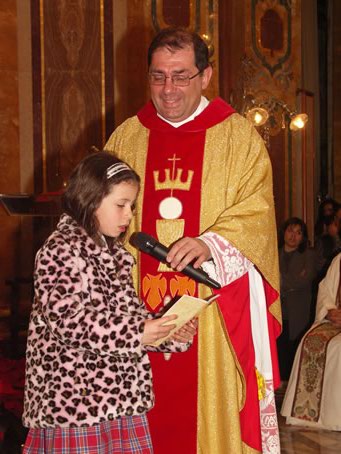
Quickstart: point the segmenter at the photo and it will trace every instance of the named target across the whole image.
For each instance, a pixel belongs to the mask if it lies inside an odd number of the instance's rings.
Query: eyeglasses
[[[173,85],[176,86],[182,87],[187,86],[190,84],[190,80],[191,80],[196,77],[204,71],[200,71],[194,75],[190,77],[185,75],[180,74],[176,74],[171,76],[166,76],[165,74],[161,73],[154,73],[152,72],[148,74],[149,78],[149,81],[151,85],[165,85],[166,81],[166,79],[171,79]]]

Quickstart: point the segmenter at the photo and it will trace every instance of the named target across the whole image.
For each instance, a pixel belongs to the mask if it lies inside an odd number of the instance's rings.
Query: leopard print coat
[[[89,426],[120,417],[143,414],[154,405],[151,368],[146,348],[141,343],[145,318],[151,317],[137,297],[132,283],[131,270],[135,259],[121,246],[115,243],[112,250],[97,245],[73,219],[64,214],[55,230],[37,254],[35,270],[35,295],[29,326],[26,359],[26,377],[23,422],[24,426],[34,428]],[[188,344],[168,342],[157,348],[149,347],[152,351],[182,351],[188,349]]]

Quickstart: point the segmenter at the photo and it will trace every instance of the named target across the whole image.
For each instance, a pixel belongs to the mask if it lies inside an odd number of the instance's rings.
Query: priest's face
[[[200,103],[202,91],[208,86],[212,73],[212,69],[210,66],[201,73],[190,80],[188,86],[175,86],[171,78],[173,76],[179,75],[191,77],[198,73],[198,69],[195,64],[195,57],[193,48],[189,46],[183,49],[171,51],[166,48],[159,48],[153,53],[149,70],[149,73],[158,77],[163,75],[166,79],[164,85],[155,85],[151,80],[150,84],[151,98],[158,113],[167,120],[174,122],[179,122],[184,120],[190,116],[196,109]]]

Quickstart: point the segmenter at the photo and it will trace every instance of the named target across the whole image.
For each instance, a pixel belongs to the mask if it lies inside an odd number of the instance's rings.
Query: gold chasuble
[[[277,297],[279,286],[276,233],[272,189],[272,178],[270,160],[261,138],[248,121],[234,112],[232,108],[218,97],[194,120],[175,128],[159,118],[152,103],[148,103],[136,116],[129,119],[116,129],[105,147],[132,166],[141,177],[141,189],[135,218],[131,221],[130,232],[143,231],[153,236],[167,246],[183,236],[195,237],[207,231],[215,232],[227,240],[255,265],[263,277],[267,297],[270,343],[275,350],[275,336],[280,332],[280,305]],[[232,454],[261,452],[259,448],[246,443],[239,413],[246,410],[246,380],[221,310],[214,302],[200,315],[198,335],[188,352],[173,354],[168,362],[161,353],[150,353],[156,400],[155,408],[148,413],[155,454]],[[157,312],[162,308],[164,296],[186,294],[206,297],[213,292],[207,287],[196,283],[180,273],[174,272],[151,257],[130,248],[137,261],[134,277],[140,296],[150,311]],[[279,378],[274,369],[275,384]]]

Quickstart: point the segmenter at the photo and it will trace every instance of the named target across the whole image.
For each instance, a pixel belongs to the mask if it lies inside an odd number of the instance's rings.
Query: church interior
[[[319,204],[328,197],[341,203],[341,2],[336,0],[60,0],[5,0],[0,3],[0,95],[1,99],[0,134],[0,304],[0,453],[19,453],[27,431],[21,424],[26,337],[33,292],[34,255],[54,228],[61,213],[60,198],[71,171],[80,160],[94,149],[102,149],[115,128],[138,111],[149,99],[146,50],[152,38],[162,28],[173,25],[195,30],[207,42],[214,74],[205,95],[209,99],[220,96],[254,124],[265,143],[272,163],[277,227],[293,215],[303,220],[307,227],[310,247],[314,247],[316,222]],[[335,454],[341,452],[341,432],[287,424],[279,412],[285,392],[285,380],[275,396],[280,426],[281,452],[285,454]]]

